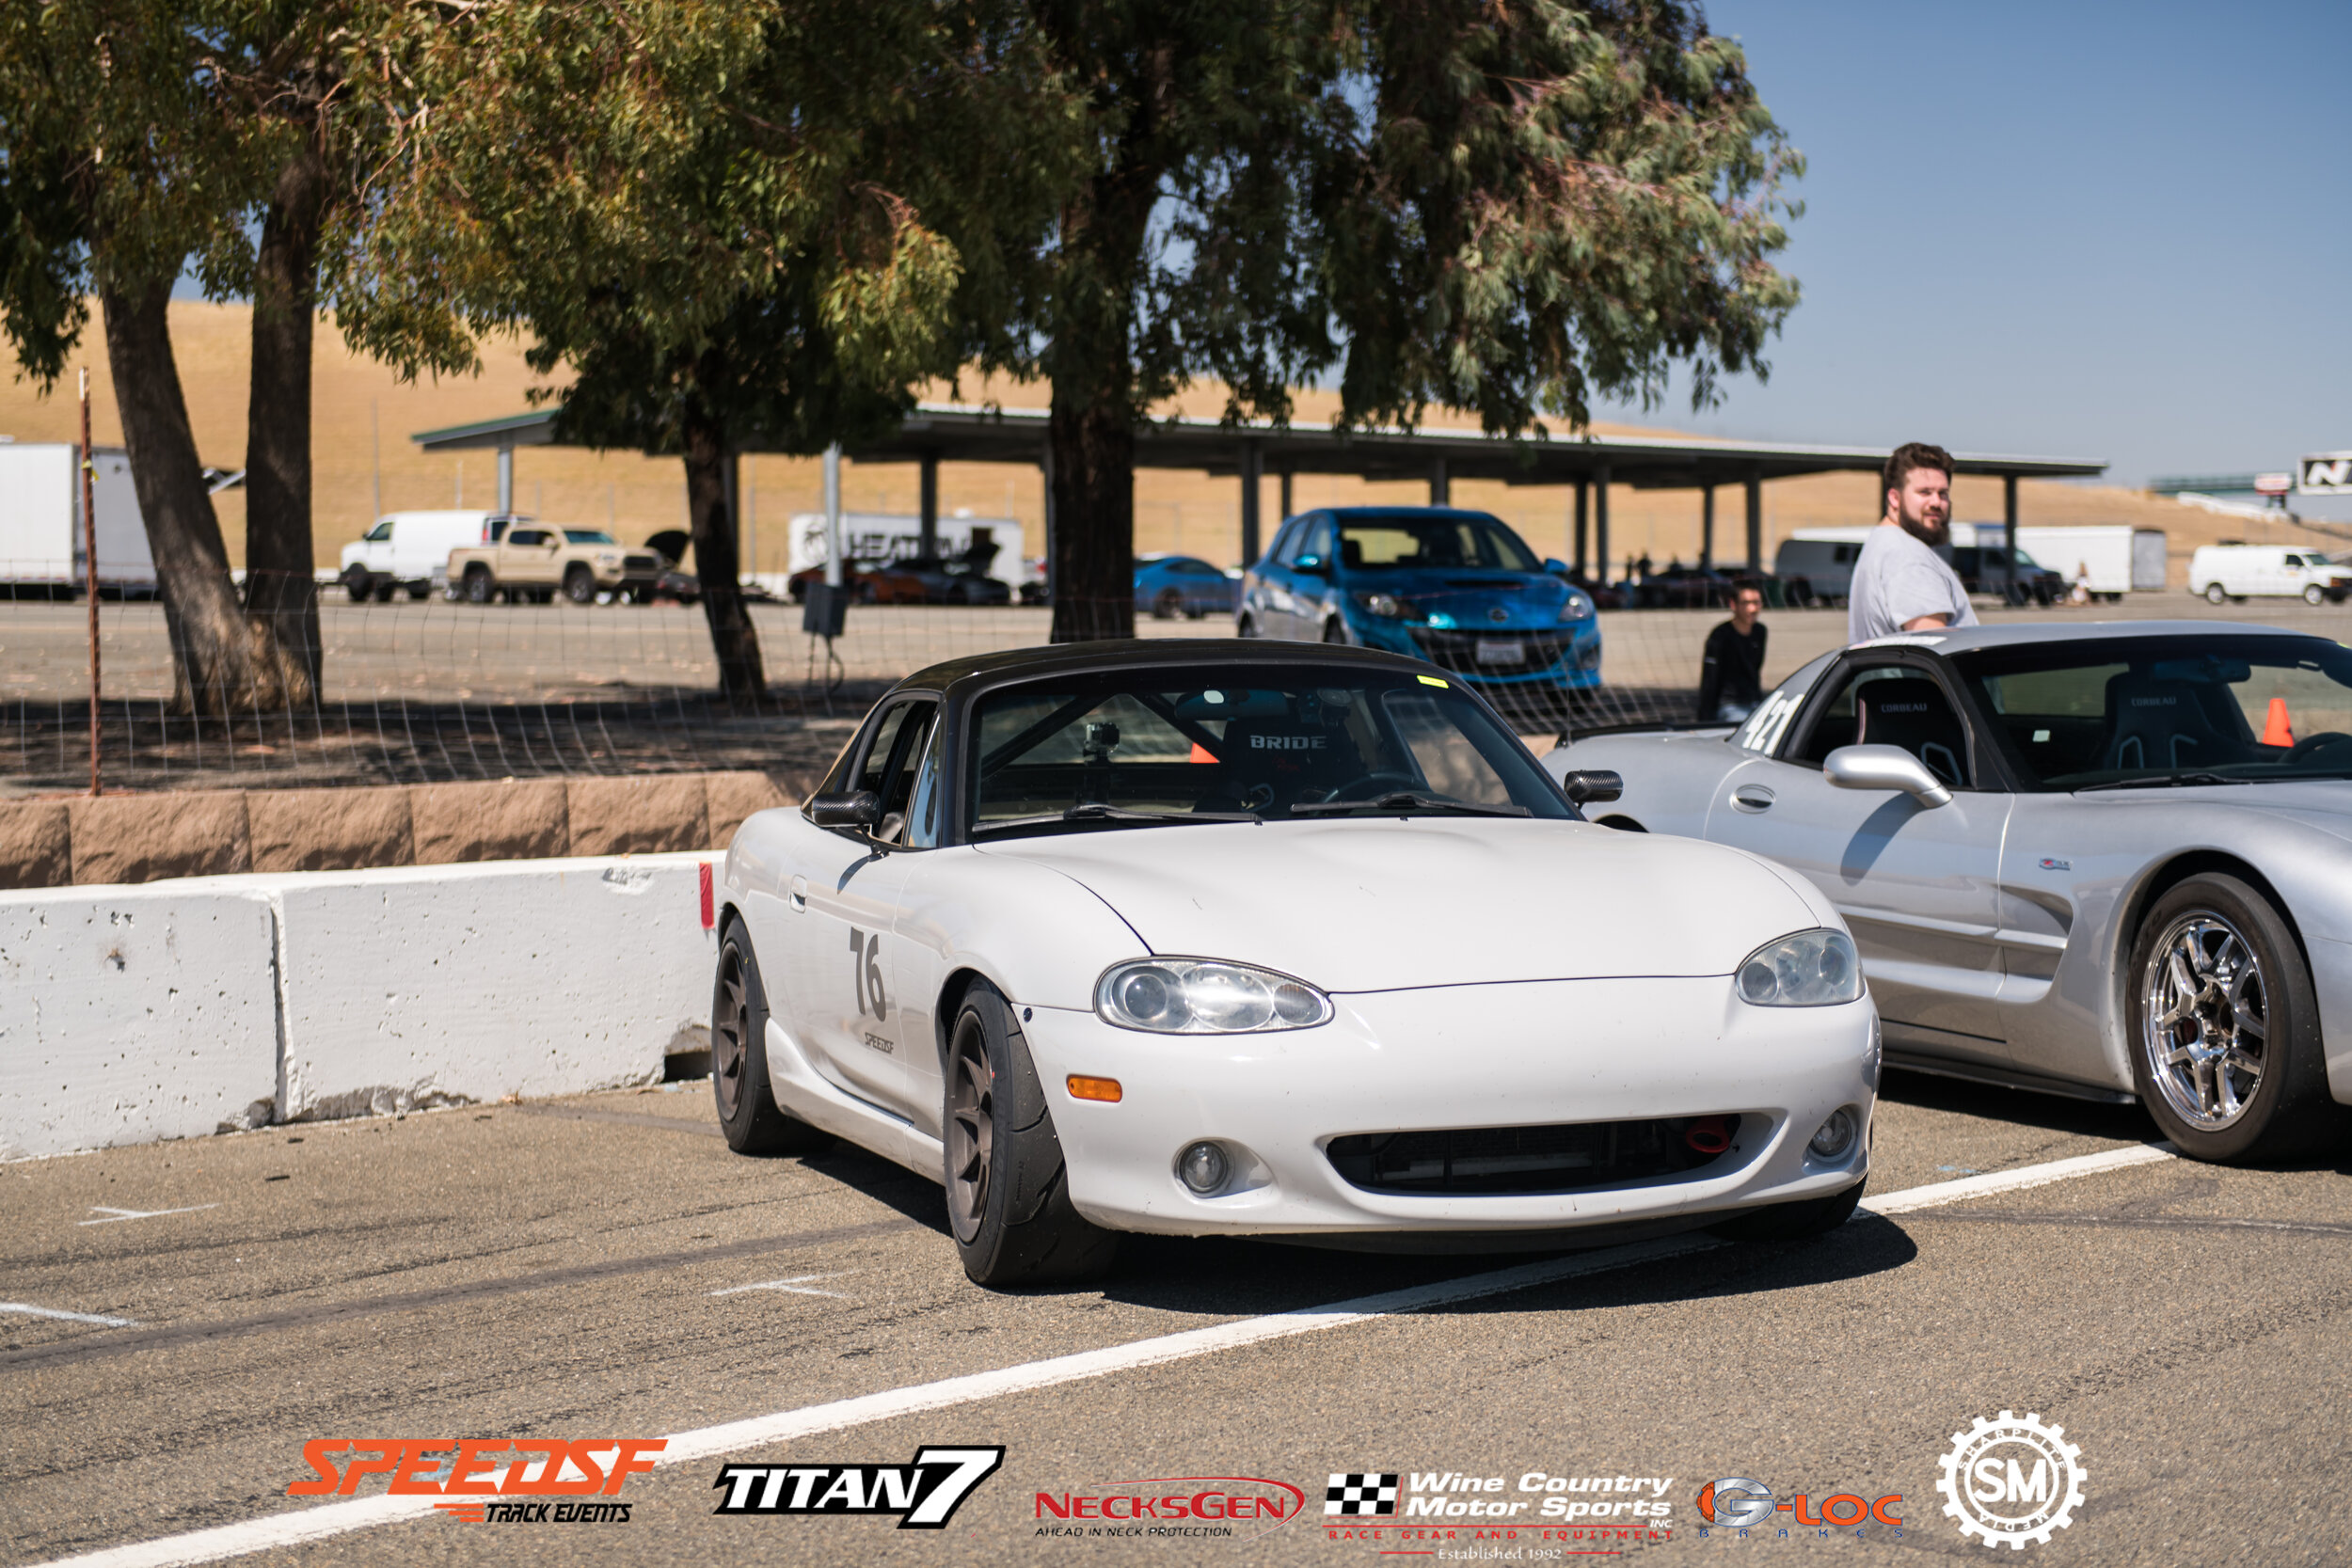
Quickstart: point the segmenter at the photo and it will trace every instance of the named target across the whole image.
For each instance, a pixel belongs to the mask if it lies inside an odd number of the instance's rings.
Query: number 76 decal
[[[879,1022],[887,1019],[887,1007],[879,958],[880,933],[866,934],[851,928],[849,934],[852,963],[853,982],[860,1017],[869,1015]]]

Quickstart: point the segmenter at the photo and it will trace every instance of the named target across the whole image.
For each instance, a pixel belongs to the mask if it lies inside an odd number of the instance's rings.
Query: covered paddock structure
[[[1264,477],[1280,481],[1280,517],[1291,514],[1293,480],[1298,475],[1342,475],[1372,481],[1425,480],[1431,504],[1448,504],[1454,480],[1573,489],[1572,568],[1594,580],[1608,582],[1611,555],[1610,487],[1697,490],[1701,499],[1700,566],[1717,567],[1716,494],[1727,486],[1742,492],[1741,563],[1764,571],[1762,487],[1765,481],[1836,472],[1875,473],[1887,454],[1881,448],[1599,434],[1509,439],[1448,428],[1340,430],[1320,426],[1278,426],[1179,416],[1147,420],[1136,429],[1136,467],[1182,469],[1240,478],[1242,558],[1256,562],[1266,544],[1262,495]],[[1047,538],[1053,531],[1047,410],[925,402],[886,436],[846,448],[841,454],[861,465],[919,464],[919,513],[923,553],[936,554],[940,463],[1015,464],[1046,472]],[[417,433],[412,438],[425,452],[493,449],[498,454],[498,507],[512,512],[515,449],[555,445],[557,409]],[[2003,481],[2004,522],[2014,546],[2019,479],[2088,479],[2105,472],[2105,461],[1956,451],[1956,475],[1996,476]],[[781,451],[752,442],[742,452]]]

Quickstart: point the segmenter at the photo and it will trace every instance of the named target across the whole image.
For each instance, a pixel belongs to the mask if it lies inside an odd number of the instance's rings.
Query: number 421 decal
[[[849,934],[852,963],[853,981],[860,1017],[869,1015],[879,1022],[887,1020],[887,1006],[879,962],[880,933],[867,934],[851,927]]]

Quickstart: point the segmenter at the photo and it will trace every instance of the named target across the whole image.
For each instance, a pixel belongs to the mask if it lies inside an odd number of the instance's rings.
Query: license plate
[[[1475,643],[1475,660],[1482,664],[1516,664],[1525,662],[1525,646],[1521,641],[1515,640],[1480,638]]]

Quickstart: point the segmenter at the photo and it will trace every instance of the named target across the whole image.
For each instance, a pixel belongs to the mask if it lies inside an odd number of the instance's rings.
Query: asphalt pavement
[[[1136,1240],[1107,1286],[1015,1294],[976,1289],[961,1274],[933,1183],[854,1149],[761,1161],[727,1151],[703,1083],[258,1132],[0,1166],[0,1561],[28,1564],[117,1547],[114,1562],[197,1561],[225,1544],[267,1544],[246,1563],[779,1563],[1559,1561],[1608,1554],[1664,1562],[1740,1552],[2123,1564],[2334,1562],[2352,1555],[2345,1411],[2352,1403],[2352,1162],[2240,1171],[2157,1157],[2139,1112],[1893,1075],[1879,1117],[1870,1192],[1929,1196],[1807,1244],[1727,1245],[1694,1237],[1596,1254],[1410,1259],[1232,1241]],[[496,1465],[540,1464],[502,1441],[664,1438],[689,1457],[621,1478],[625,1522],[572,1495],[526,1497],[547,1518],[468,1518],[354,1476],[355,1497],[289,1497],[317,1439],[331,1474],[392,1441],[483,1438]],[[2005,1412],[2034,1413],[2078,1449],[2082,1500],[2046,1544],[1987,1547],[1946,1516],[1936,1480],[1956,1435]],[[898,1528],[918,1449],[1004,1448],[939,1530]],[[1744,1534],[1701,1513],[1701,1488],[1735,1477],[1759,1482],[1772,1512]],[[774,1497],[886,1503],[869,1515],[713,1513],[733,1496],[756,1506],[775,1469]],[[1326,1513],[1331,1476],[1368,1477],[1367,1510],[1394,1477],[1394,1513]],[[1841,1529],[1795,1522],[1869,1506],[1878,1514]],[[842,1482],[847,1463],[901,1467]],[[935,1455],[923,1488],[959,1474]]]

